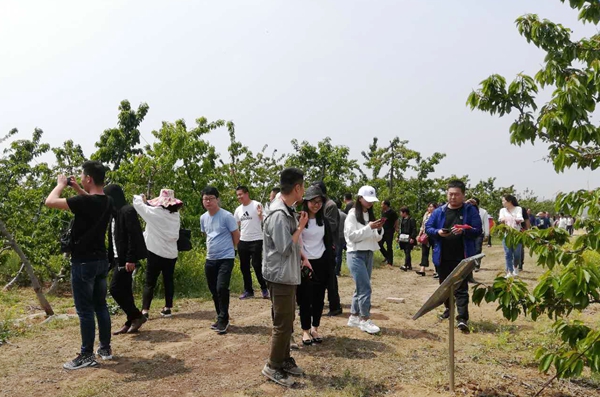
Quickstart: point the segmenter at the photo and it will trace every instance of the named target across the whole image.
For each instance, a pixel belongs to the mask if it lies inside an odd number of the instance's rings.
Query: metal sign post
[[[454,393],[455,387],[455,362],[454,358],[455,354],[454,344],[455,318],[455,302],[454,291],[472,272],[481,259],[486,255],[480,254],[462,260],[451,273],[442,283],[413,317],[414,321],[430,311],[441,305],[447,300],[449,300],[449,356],[449,381],[450,391]]]

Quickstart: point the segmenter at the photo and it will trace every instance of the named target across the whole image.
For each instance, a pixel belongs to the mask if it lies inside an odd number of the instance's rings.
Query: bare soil
[[[176,312],[171,319],[159,317],[160,300],[155,300],[151,317],[138,334],[113,336],[114,360],[101,362],[100,367],[71,371],[62,369],[62,363],[74,357],[80,346],[78,319],[35,326],[30,331],[0,347],[0,396],[14,397],[27,396],[246,396],[450,396],[448,389],[448,322],[437,319],[441,309],[432,311],[417,321],[410,319],[438,285],[430,269],[426,278],[400,271],[398,262],[395,268],[378,268],[373,273],[372,320],[383,329],[380,335],[370,335],[345,325],[354,282],[347,274],[338,280],[345,314],[336,318],[323,317],[321,329],[325,342],[298,350],[292,354],[307,374],[294,389],[285,389],[267,380],[260,372],[269,353],[270,331],[270,302],[259,298],[242,301],[232,294],[230,311],[232,324],[227,335],[217,335],[208,328],[215,317],[212,301],[176,300]],[[478,307],[470,304],[472,334],[456,333],[456,396],[532,396],[550,376],[539,374],[533,355],[538,345],[555,343],[546,319],[535,323],[523,318],[513,323],[505,321],[492,303]],[[597,380],[587,378],[575,381],[555,381],[541,396],[600,396]],[[487,255],[481,271],[474,275],[477,280],[489,282],[504,269],[502,247],[484,248]],[[541,272],[528,256],[521,278],[533,285]],[[600,320],[598,308],[579,315],[581,319],[595,323]],[[19,303],[29,314],[34,313],[35,301],[32,294]],[[73,313],[72,303],[63,300],[59,311]],[[124,322],[122,314],[112,317],[114,330]],[[405,303],[386,302],[387,297],[405,297]],[[418,263],[421,251],[414,251],[412,263]],[[296,340],[300,342],[300,334],[296,331]]]

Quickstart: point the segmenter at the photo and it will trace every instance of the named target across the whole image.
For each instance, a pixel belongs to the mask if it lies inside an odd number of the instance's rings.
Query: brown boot
[[[117,335],[127,333],[130,327],[127,325],[125,325],[117,331],[113,332],[113,335]]]
[[[135,333],[139,331],[139,329],[147,320],[145,316],[142,316],[132,321],[132,324],[127,333]]]

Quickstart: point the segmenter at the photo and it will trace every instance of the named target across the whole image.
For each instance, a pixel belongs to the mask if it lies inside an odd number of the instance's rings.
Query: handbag
[[[191,236],[191,230],[189,229],[180,228],[179,233],[179,237],[177,241],[177,247],[178,251],[182,252],[185,251],[189,251],[192,249]]]
[[[424,234],[420,234],[417,239],[417,242],[423,245],[429,245],[428,236],[427,234],[423,233]]]
[[[410,240],[410,235],[406,234],[400,234],[398,240],[401,243],[408,243]]]
[[[105,210],[101,216],[98,221],[92,228],[87,230],[77,241],[73,241],[72,232],[73,227],[74,223],[74,219],[70,220],[69,226],[66,231],[62,233],[59,239],[60,243],[60,248],[61,252],[67,254],[71,254],[75,245],[79,244],[91,235],[98,227],[102,222],[106,215],[110,211],[111,205],[111,200],[108,196],[107,204]]]

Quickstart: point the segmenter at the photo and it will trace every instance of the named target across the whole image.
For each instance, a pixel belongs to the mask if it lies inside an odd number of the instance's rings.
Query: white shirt
[[[567,219],[563,217],[561,217],[558,222],[558,227],[562,229],[566,229],[567,225]]]
[[[239,223],[241,232],[240,237],[240,241],[254,241],[263,240],[262,222],[258,215],[257,208],[262,207],[260,203],[254,200],[247,206],[241,205],[236,208],[234,215],[235,220]]]
[[[178,257],[177,242],[179,238],[180,220],[180,216],[179,212],[172,212],[162,207],[155,207],[145,204],[140,195],[135,195],[133,199],[133,206],[142,219],[146,222],[146,228],[144,232],[145,242],[148,250],[158,256],[169,259],[173,259]]]
[[[363,219],[365,219],[365,225],[363,225],[357,221],[354,208],[349,211],[344,224],[344,235],[347,245],[347,252],[362,251],[375,251],[379,250],[378,242],[383,238],[383,230],[371,229],[369,225],[367,212],[363,213]]]
[[[483,235],[487,237],[490,233],[489,220],[489,215],[485,209],[481,208],[479,208],[479,214],[481,219]]]
[[[510,211],[505,208],[502,208],[499,213],[499,221],[504,222],[508,226],[520,231],[521,229],[521,225],[524,221],[521,207],[516,206]],[[517,223],[518,220],[521,223]]]
[[[114,256],[115,260],[118,258],[117,245],[116,246],[115,235],[115,219],[112,219],[111,224],[112,240]]]
[[[568,218],[567,219],[567,226],[573,226],[574,224],[574,219],[570,217]]]
[[[323,255],[325,251],[324,236],[326,227],[317,225],[316,219],[313,218],[308,220],[307,226],[302,232],[303,251],[309,260],[316,259],[320,259]]]

